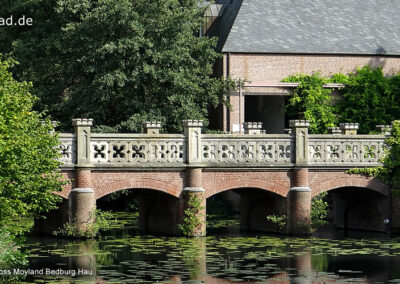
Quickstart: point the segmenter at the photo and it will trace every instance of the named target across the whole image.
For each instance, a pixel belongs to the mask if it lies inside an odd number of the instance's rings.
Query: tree
[[[327,79],[323,78],[317,73],[310,75],[304,74],[300,74],[288,77],[283,80],[285,82],[296,82],[300,85],[294,89],[294,94],[289,99],[288,104],[284,107],[290,119],[298,119],[297,115],[301,114],[304,115],[304,119],[310,120],[310,133],[327,133],[329,127],[333,127],[337,122],[337,118],[334,113],[335,109],[333,98],[330,96],[331,90],[323,88],[323,84],[327,83]]]
[[[208,110],[223,102],[226,88],[230,89],[232,85],[220,79],[212,78],[213,64],[219,55],[214,49],[216,39],[196,36],[202,23],[204,10],[198,6],[198,0],[161,0],[145,1],[123,0],[41,0],[25,1],[7,1],[0,9],[0,15],[11,13],[15,16],[28,15],[34,19],[33,27],[6,27],[0,31],[0,50],[11,53],[21,64],[15,71],[20,79],[33,81],[35,91],[41,99],[38,108],[48,110],[53,117],[69,126],[71,117],[93,117],[96,123],[128,131],[138,131],[142,121],[152,119],[163,120],[166,131],[181,131],[181,120],[190,118],[207,120]]]
[[[8,70],[16,63],[11,60],[4,60],[0,59],[0,229],[15,230],[15,224],[9,224],[13,219],[26,216],[37,216],[41,213],[56,208],[56,203],[61,199],[52,193],[62,190],[62,185],[66,183],[61,180],[61,175],[56,171],[60,163],[56,160],[59,156],[58,149],[58,137],[56,133],[52,133],[53,127],[52,122],[41,113],[32,111],[32,107],[37,98],[28,92],[31,84],[24,82],[16,82]]]
[[[399,94],[400,88],[400,74],[390,77],[385,77],[381,68],[372,69],[368,66],[357,69],[357,72],[348,74],[350,75],[336,74],[334,75],[331,81],[347,85],[340,90],[343,99],[338,102],[338,114],[341,122],[360,122],[359,133],[363,134],[367,134],[375,130],[376,125],[390,124],[395,119],[400,118],[400,98]]]

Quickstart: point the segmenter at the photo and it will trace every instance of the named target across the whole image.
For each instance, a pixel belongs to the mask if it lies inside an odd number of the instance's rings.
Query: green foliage
[[[137,191],[129,189],[121,190],[107,195],[96,202],[98,207],[99,208],[112,211],[137,212],[139,211],[139,202],[138,195]]]
[[[229,201],[221,194],[217,194],[212,196],[207,199],[207,216],[217,215],[220,218],[225,218],[234,215],[234,211]]]
[[[383,156],[380,160],[383,166],[374,167],[370,168],[357,168],[349,170],[348,172],[351,173],[361,174],[378,178],[392,187],[392,192],[394,196],[400,196],[400,120],[395,120],[392,125],[391,136],[386,139],[385,142],[387,148]]]
[[[326,219],[328,215],[329,211],[329,205],[326,200],[327,192],[324,192],[312,198],[311,205],[311,210],[310,214],[311,220],[311,227],[316,228],[320,227],[328,223]],[[281,215],[271,214],[266,217],[267,220],[273,223],[278,226],[281,231],[284,231],[287,225],[287,215],[283,214]]]
[[[94,215],[94,219],[93,223],[88,226],[86,230],[79,227],[72,223],[66,223],[62,228],[58,230],[53,232],[53,235],[58,236],[70,237],[75,238],[93,238],[99,235],[100,231],[105,231],[109,230],[112,225],[116,222],[113,214],[110,212],[103,211],[96,209],[92,214]]]
[[[304,113],[304,118],[310,120],[310,133],[327,133],[327,128],[333,126],[339,122],[356,122],[360,124],[358,133],[363,134],[374,132],[376,125],[389,124],[394,120],[400,118],[400,73],[392,77],[385,77],[381,68],[372,69],[368,66],[364,66],[355,72],[348,75],[338,73],[329,78],[322,77],[318,74],[309,75],[301,74],[284,79],[284,82],[296,82],[300,83],[286,106],[286,111],[290,119],[295,119],[299,113]],[[334,100],[330,95],[331,89],[323,88],[324,83],[341,83],[346,85],[339,90],[342,98]]]
[[[376,125],[389,124],[395,119],[400,118],[400,73],[392,77],[385,77],[382,71],[382,68],[372,69],[367,65],[362,68],[358,69],[356,73],[353,73],[346,76],[342,74],[335,74],[330,81],[346,84],[346,87],[340,90],[343,100],[338,101],[338,114],[340,118],[340,122],[358,122],[360,124],[358,133],[365,134],[375,130]]]
[[[201,212],[204,208],[201,204],[202,202],[200,197],[194,194],[186,193],[185,194],[189,196],[183,197],[188,199],[187,203],[187,207],[184,211],[184,215],[181,224],[178,225],[178,228],[182,235],[187,236],[192,236],[195,229],[202,225],[200,217]]]
[[[182,131],[181,120],[190,118],[207,120],[208,109],[212,108],[224,101],[224,96],[233,86],[232,81],[212,78],[213,64],[219,55],[215,50],[216,39],[196,36],[203,21],[204,8],[199,7],[197,0],[163,0],[143,1],[121,0],[61,0],[57,1],[37,0],[27,1],[5,1],[0,7],[0,15],[13,14],[16,18],[22,15],[28,15],[34,19],[34,25],[30,27],[5,27],[0,30],[0,50],[12,54],[21,64],[15,71],[19,78],[32,81],[41,100],[37,107],[48,110],[53,117],[63,123],[64,128],[69,127],[71,117],[91,117],[100,125],[110,126],[114,129],[137,132],[141,127],[141,122],[151,119],[157,119],[165,122],[163,131],[176,132]]]
[[[280,215],[276,215],[272,214],[274,215],[269,215],[265,218],[269,221],[273,223],[279,227],[280,231],[282,231],[283,232],[287,225],[287,216],[284,214]]]
[[[312,198],[310,216],[311,214],[311,225],[313,228],[317,228],[322,226],[328,223],[326,219],[328,215],[329,211],[329,205],[327,201],[326,200],[327,194],[328,196],[327,192],[324,192]]]
[[[57,207],[57,202],[61,199],[52,193],[62,190],[62,185],[67,182],[61,180],[62,177],[58,170],[59,163],[56,159],[59,157],[58,148],[59,141],[57,133],[52,132],[53,127],[49,118],[45,118],[43,113],[32,111],[32,107],[37,98],[29,93],[31,84],[14,80],[8,69],[16,63],[11,60],[4,60],[0,59],[0,228],[4,228],[16,234],[19,226],[15,226],[14,219],[29,216],[37,217],[41,214]]]
[[[333,127],[337,122],[337,118],[335,115],[335,108],[332,97],[330,96],[331,90],[323,88],[323,84],[327,83],[327,79],[323,78],[317,73],[312,75],[300,74],[294,76],[290,76],[282,81],[287,82],[295,82],[299,83],[299,87],[295,88],[293,96],[290,97],[288,103],[285,107],[285,110],[288,115],[289,119],[298,119],[298,115],[304,115],[304,118],[310,121],[310,133],[327,133],[328,127]]]
[[[0,268],[4,270],[21,266],[26,265],[28,262],[26,258],[27,256],[19,250],[19,245],[22,239],[17,239],[14,235],[7,231],[0,228]]]

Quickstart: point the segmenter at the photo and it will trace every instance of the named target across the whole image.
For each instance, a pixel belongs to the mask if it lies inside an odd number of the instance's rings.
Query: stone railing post
[[[72,124],[74,128],[76,136],[76,154],[75,177],[75,183],[73,188],[69,195],[69,210],[70,222],[75,225],[84,230],[86,230],[89,224],[93,222],[94,217],[95,203],[94,191],[92,188],[90,162],[91,153],[90,140],[92,121],[92,119],[73,119]]]
[[[190,236],[205,236],[206,232],[206,204],[205,191],[202,185],[202,174],[201,161],[202,157],[201,144],[201,129],[203,125],[203,121],[199,120],[184,120],[183,123],[185,137],[186,135],[187,165],[185,187],[183,188],[181,202],[180,224],[184,224],[185,214],[185,210],[195,210],[199,223],[199,225],[191,232]],[[190,200],[193,200],[196,199],[200,201],[200,208],[191,208],[189,204]]]
[[[262,122],[245,122],[244,125],[244,133],[247,134],[261,134],[262,128]]]
[[[161,126],[162,126],[160,121],[147,121],[143,123],[143,125],[144,133],[149,134],[159,134],[160,132]]]
[[[202,159],[201,154],[201,129],[203,125],[203,120],[184,120],[183,122],[184,130],[184,134],[186,138],[187,162],[190,166],[191,165],[198,163],[200,164]]]
[[[376,125],[376,127],[377,131],[378,131],[383,135],[389,135],[391,134],[392,126],[390,125]]]
[[[341,135],[342,133],[342,129],[339,127],[329,127],[328,130],[330,134],[337,135]]]
[[[340,129],[342,130],[342,134],[347,135],[357,135],[357,131],[359,127],[359,124],[357,123],[340,123]]]
[[[288,194],[287,206],[288,216],[288,224],[287,222],[288,233],[292,235],[308,235],[311,231],[310,225],[311,195],[311,190],[308,183],[308,135],[309,121],[303,120],[290,120],[290,126],[295,137],[295,165],[292,174],[291,187]]]

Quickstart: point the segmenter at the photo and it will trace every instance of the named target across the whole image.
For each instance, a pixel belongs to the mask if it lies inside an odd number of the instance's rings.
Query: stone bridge
[[[71,221],[85,228],[97,199],[116,191],[130,189],[140,191],[140,227],[142,231],[169,234],[178,234],[178,227],[190,196],[200,197],[204,208],[198,215],[202,222],[193,235],[205,235],[206,198],[225,191],[231,191],[240,195],[240,211],[241,229],[272,231],[278,230],[265,219],[268,214],[288,214],[288,234],[309,234],[311,198],[320,193],[328,191],[332,193],[332,219],[335,225],[382,231],[389,230],[382,220],[389,219],[393,228],[398,222],[398,205],[392,199],[389,187],[377,179],[346,173],[349,168],[377,166],[384,151],[384,141],[389,133],[382,131],[381,135],[357,135],[357,124],[342,124],[340,128],[333,128],[330,135],[314,135],[308,133],[309,122],[302,120],[292,120],[286,134],[262,134],[260,123],[245,123],[245,134],[202,134],[202,121],[192,120],[183,121],[184,134],[160,134],[160,122],[146,122],[144,134],[125,134],[91,133],[92,119],[73,119],[74,133],[60,133],[61,170],[65,178],[73,181],[61,192],[57,193],[65,199],[58,212],[51,212],[45,224],[38,223],[36,227],[43,231],[50,230],[52,222],[56,224]]]

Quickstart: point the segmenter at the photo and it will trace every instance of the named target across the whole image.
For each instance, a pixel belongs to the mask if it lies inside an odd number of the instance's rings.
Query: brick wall
[[[229,58],[224,56],[224,60],[229,60],[228,64],[223,64],[224,67],[223,74],[229,73],[232,78],[241,79],[245,79],[253,83],[272,84],[281,82],[284,78],[297,73],[303,73],[310,74],[319,70],[322,76],[330,76],[339,72],[346,74],[355,71],[357,67],[362,67],[368,64],[372,67],[383,67],[384,74],[390,76],[396,74],[400,69],[400,56],[365,56],[343,55],[297,55],[263,54],[230,54]],[[237,94],[233,94],[230,99],[231,107],[228,115],[220,114],[224,117],[222,129],[226,131],[232,131],[234,124],[239,124],[239,122],[244,122],[245,113],[244,104],[244,98],[242,101],[242,107],[239,120],[239,99]],[[255,88],[251,88],[252,92],[257,92]],[[260,91],[265,90],[260,88]]]
[[[321,71],[321,75],[328,76],[339,72],[346,73],[355,71],[357,66],[361,67],[368,64],[372,67],[383,66],[383,72],[387,75],[392,75],[400,70],[400,57],[365,56],[335,55],[287,55],[265,54],[230,54],[229,70],[232,77],[237,78],[246,79],[253,82],[279,82],[286,77],[298,73],[305,73],[310,74],[316,71]]]
[[[91,182],[94,189],[96,199],[108,194],[122,189],[137,188],[152,189],[161,191],[176,197],[180,197],[182,189],[185,187],[188,180],[186,172],[177,170],[149,171],[107,171],[93,170],[91,173]],[[292,177],[293,171],[272,169],[260,170],[220,169],[203,169],[201,181],[207,198],[215,194],[228,190],[239,188],[256,188],[266,190],[277,194],[281,196],[286,197],[290,187],[294,186]],[[314,196],[322,192],[341,187],[361,187],[373,190],[387,196],[390,188],[379,180],[358,175],[351,175],[346,173],[345,170],[314,170],[310,169],[308,173],[308,183]],[[57,194],[67,199],[70,191],[74,185],[73,183],[65,187],[64,191]],[[76,177],[72,171],[66,171],[62,174],[69,179]]]
[[[203,170],[203,187],[205,188],[206,198],[223,191],[238,188],[257,188],[267,190],[286,197],[287,193],[290,188],[290,182],[291,172],[275,170],[262,171],[250,170],[226,170],[222,171],[218,170]]]

